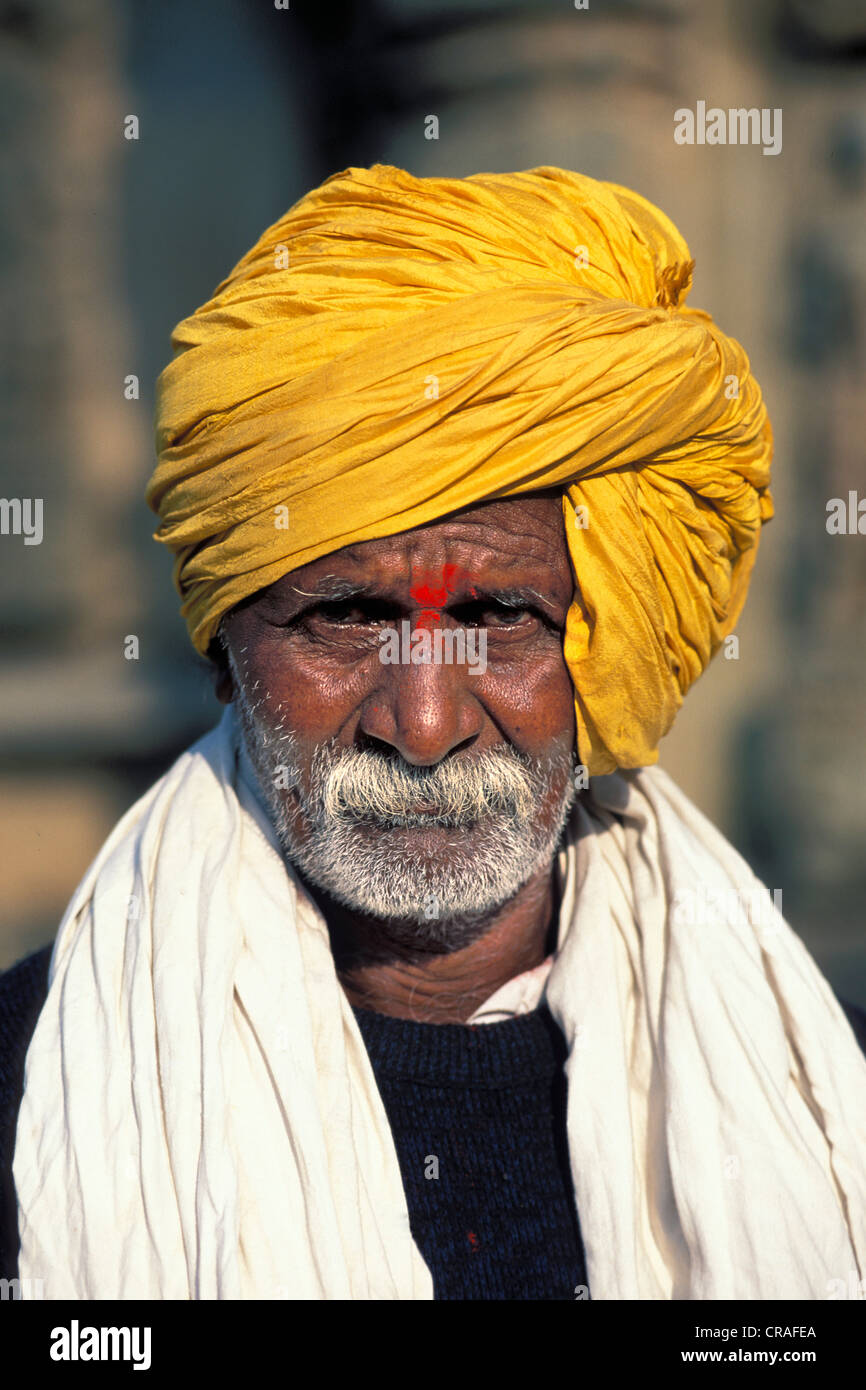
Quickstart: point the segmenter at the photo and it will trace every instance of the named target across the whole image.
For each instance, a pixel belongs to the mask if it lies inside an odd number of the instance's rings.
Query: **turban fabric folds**
[[[157,384],[156,438],[158,462],[146,495],[161,521],[156,536],[175,554],[175,579],[194,646],[206,653],[223,613],[292,570],[352,543],[393,535],[481,502],[559,487],[575,585],[563,650],[574,684],[579,756],[592,775],[653,763],[685,693],[738,621],[763,522],[770,517],[771,428],[745,353],[703,313],[684,307],[693,265],[685,242],[662,212],[630,190],[553,167],[464,178],[417,178],[394,166],[376,165],[333,174],[268,229],[205,303],[174,329],[173,357]]]

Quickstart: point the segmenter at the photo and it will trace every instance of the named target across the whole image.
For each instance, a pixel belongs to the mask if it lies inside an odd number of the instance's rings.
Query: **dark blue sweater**
[[[392,1130],[407,1199],[412,1232],[433,1276],[435,1297],[440,1300],[511,1299],[570,1300],[587,1281],[569,1169],[565,1126],[564,1039],[545,1007],[502,1023],[475,1026],[416,1023],[355,1009]],[[26,1051],[46,994],[50,948],[45,948],[0,975],[0,1279],[16,1277],[18,1242],[16,1203],[11,1170]],[[862,1048],[866,1051],[866,1013],[842,1002]]]
[[[564,1037],[545,1007],[530,1013],[498,1023],[478,1025],[418,1023],[355,1009],[393,1134],[409,1210],[412,1233],[434,1279],[434,1297],[441,1300],[574,1300],[576,1287],[587,1282],[570,1172],[565,1127]]]

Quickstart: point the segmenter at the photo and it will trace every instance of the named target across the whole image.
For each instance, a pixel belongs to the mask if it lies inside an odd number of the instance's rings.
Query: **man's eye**
[[[322,603],[309,612],[310,617],[323,619],[326,623],[339,626],[367,625],[385,620],[387,613],[386,606],[382,603],[345,600]]]
[[[485,601],[464,605],[454,612],[455,618],[465,626],[476,627],[490,627],[515,625],[535,616],[530,608],[513,606],[497,602]]]
[[[525,607],[520,608],[496,604],[485,610],[485,618],[494,620],[491,625],[502,624],[515,624],[535,616],[530,609]]]

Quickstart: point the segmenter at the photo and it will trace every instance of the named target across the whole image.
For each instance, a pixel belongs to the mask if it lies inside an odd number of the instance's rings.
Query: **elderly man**
[[[693,262],[673,224],[637,194],[557,169],[428,180],[379,164],[338,173],[289,209],[174,335],[175,358],[159,380],[156,472],[149,486],[195,648],[213,660],[225,716],[123,817],[78,888],[59,930],[45,987],[27,961],[1,983],[4,1026],[28,1052],[22,1091],[8,1065],[6,1115],[18,1113],[6,1247],[17,1217],[21,1278],[44,1280],[46,1297],[413,1299],[824,1299],[866,1274],[866,1064],[843,1008],[748,866],[653,763],[685,693],[737,623],[769,499],[770,428],[744,353],[703,314],[684,308]]]

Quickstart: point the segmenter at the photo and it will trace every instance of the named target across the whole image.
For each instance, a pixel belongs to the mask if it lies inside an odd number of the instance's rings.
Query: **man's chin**
[[[383,828],[354,822],[348,835],[345,828],[326,839],[328,852],[317,853],[313,845],[286,847],[287,857],[311,884],[351,911],[410,929],[415,923],[421,943],[438,934],[435,922],[478,922],[496,912],[512,895],[517,884],[508,882],[515,870],[512,862],[501,866],[503,873],[490,874],[490,861],[501,841],[501,832],[494,832],[492,844],[489,827],[446,827],[434,825]]]
[[[478,821],[457,826],[437,824],[432,818],[412,825],[385,825],[369,822],[353,822],[346,841],[359,856],[381,865],[400,865],[404,872],[408,864],[419,882],[433,881],[445,874],[482,874],[485,865],[501,848],[503,841],[503,828],[490,821]]]
[[[416,900],[414,893],[406,897],[388,895],[383,899],[356,892],[351,885],[319,885],[334,902],[357,917],[375,922],[376,936],[384,950],[394,944],[422,953],[446,953],[467,945],[481,936],[505,904],[501,902],[480,904],[442,900],[432,887],[422,888],[420,898]]]

